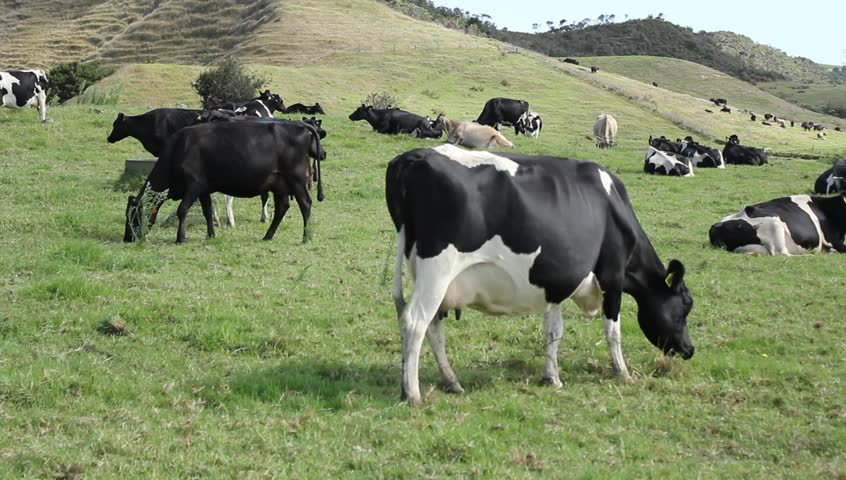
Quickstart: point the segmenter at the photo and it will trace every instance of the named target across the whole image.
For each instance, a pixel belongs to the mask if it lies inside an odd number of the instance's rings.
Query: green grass
[[[793,119],[798,123],[807,119],[832,127],[838,125],[846,128],[846,120],[809,111],[796,104],[775,95],[770,85],[797,85],[796,83],[782,82],[763,83],[757,86],[736,79],[722,72],[694,63],[677,59],[662,57],[639,56],[617,57],[580,57],[581,64],[585,66],[596,65],[605,71],[631,78],[650,85],[655,81],[662,89],[706,100],[713,98],[726,98],[734,109],[733,115],[737,115],[748,121],[749,117],[737,111],[744,109],[756,112],[761,116],[765,113],[772,113],[784,118]],[[705,116],[704,107],[716,111],[712,104],[702,104],[698,110]],[[719,118],[726,115],[714,113]]]
[[[815,83],[799,84],[788,82],[768,82],[759,84],[761,89],[780,97],[802,106],[818,109],[834,108],[842,111],[846,111],[846,85],[819,84]]]
[[[262,242],[258,200],[237,200],[238,228],[219,228],[216,240],[205,240],[203,227],[189,228],[187,245],[174,246],[175,229],[156,226],[143,244],[121,244],[126,191],[115,190],[124,159],[145,156],[136,141],[104,142],[119,107],[105,106],[100,116],[84,105],[50,109],[54,124],[39,125],[34,111],[0,111],[6,141],[0,147],[0,305],[0,419],[0,478],[50,477],[80,473],[83,478],[341,478],[427,477],[538,478],[749,477],[840,478],[846,472],[843,375],[843,259],[835,255],[789,258],[739,257],[707,246],[708,225],[746,204],[810,189],[824,162],[776,158],[769,167],[702,171],[687,180],[642,175],[643,135],[657,126],[676,135],[674,129],[635,104],[622,116],[621,148],[598,152],[586,138],[598,102],[614,102],[614,94],[592,90],[566,76],[547,79],[559,89],[534,85],[538,103],[560,101],[567,108],[544,110],[549,127],[539,141],[516,138],[517,152],[545,152],[594,159],[618,172],[627,185],[640,220],[663,259],[684,260],[696,304],[689,320],[697,354],[690,362],[664,360],[637,329],[634,304],[627,296],[623,311],[624,353],[638,381],[628,386],[613,380],[599,320],[586,320],[568,303],[560,360],[565,389],[557,391],[539,385],[544,350],[540,317],[494,318],[471,312],[448,322],[448,352],[467,393],[459,397],[432,390],[425,405],[414,409],[399,403],[400,343],[385,271],[393,253],[394,234],[383,201],[383,176],[387,161],[400,152],[433,142],[374,134],[367,125],[347,121],[345,110],[326,118],[328,160],[324,164],[327,200],[314,206],[312,242],[300,244],[301,220],[293,208],[272,242]],[[495,76],[478,97],[448,81],[425,85],[461,112],[498,93]],[[421,381],[425,393],[439,381],[428,347],[422,358]],[[418,109],[434,99],[410,95],[419,86],[400,91],[403,102]],[[104,335],[102,325],[121,319],[126,335]],[[176,210],[170,201],[160,219]]]

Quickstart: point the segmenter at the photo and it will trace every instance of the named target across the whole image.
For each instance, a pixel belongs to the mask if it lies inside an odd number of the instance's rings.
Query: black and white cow
[[[236,115],[259,117],[260,118],[273,118],[273,113],[278,111],[284,113],[286,110],[284,103],[280,95],[276,94],[269,94],[268,98],[260,98],[252,100],[237,108],[234,111]]]
[[[402,343],[402,392],[410,404],[419,402],[418,362],[424,336],[429,340],[447,391],[464,391],[446,357],[443,312],[468,308],[495,315],[544,314],[546,353],[543,381],[561,387],[556,353],[563,334],[561,303],[570,298],[589,315],[602,311],[613,371],[623,379],[630,378],[621,350],[620,310],[624,291],[637,301],[639,326],[649,341],[667,354],[678,354],[688,360],[695,352],[688,335],[687,317],[694,303],[684,283],[684,265],[673,259],[666,270],[636,218],[623,183],[597,163],[563,158],[467,151],[452,145],[408,151],[389,162],[386,177],[386,204],[399,237],[392,292],[399,320]],[[408,304],[403,296],[403,264],[407,262],[414,285]]]
[[[692,164],[697,167],[710,168],[716,168],[725,169],[725,162],[721,151],[717,149],[696,143],[689,135],[680,143],[681,153],[692,160]]]
[[[279,224],[290,206],[289,196],[293,196],[299,205],[304,221],[304,242],[312,203],[307,187],[307,169],[310,157],[322,161],[326,157],[317,132],[313,127],[302,122],[287,122],[261,119],[254,121],[226,121],[206,123],[184,128],[174,134],[167,140],[162,154],[137,196],[129,196],[127,203],[124,241],[133,242],[145,221],[150,228],[154,223],[161,204],[168,199],[181,200],[177,213],[179,220],[176,242],[183,243],[185,239],[185,218],[192,204],[199,199],[206,219],[208,237],[214,237],[210,194],[220,192],[231,196],[252,197],[269,192],[273,193],[275,205],[273,219],[263,239],[271,241]],[[317,162],[318,201],[323,199],[319,162]],[[144,211],[144,194],[152,196],[149,214]]]
[[[687,177],[694,176],[693,166],[689,158],[681,154],[662,151],[650,146],[645,156],[644,163],[644,172],[651,174],[658,174],[670,176],[682,176]]]
[[[534,138],[539,138],[539,136],[543,127],[543,122],[541,116],[535,112],[529,111],[520,116],[515,126],[515,130],[520,134]]]
[[[46,113],[47,109],[46,100],[49,83],[44,70],[14,70],[12,71],[0,71],[0,106],[17,109],[35,106],[38,110],[39,116],[42,122],[46,122]]]
[[[779,198],[762,203],[746,207],[739,212],[724,218],[710,228],[709,235],[712,245],[738,253],[781,255],[797,255],[830,251],[846,253],[846,246],[843,241],[846,230],[846,193],[837,196],[827,197],[800,195]]]
[[[500,130],[501,125],[515,126],[515,135],[519,135],[516,125],[521,116],[525,114],[529,111],[529,105],[527,101],[497,97],[487,101],[481,113],[475,123],[494,127],[496,130]]]
[[[828,195],[829,194],[846,192],[846,159],[840,159],[835,163],[833,167],[827,170],[820,175],[816,181],[814,189],[815,193]]]
[[[768,163],[768,155],[766,149],[752,147],[741,145],[737,135],[733,133],[729,138],[723,150],[723,157],[726,164],[749,165],[758,166],[763,165]]]

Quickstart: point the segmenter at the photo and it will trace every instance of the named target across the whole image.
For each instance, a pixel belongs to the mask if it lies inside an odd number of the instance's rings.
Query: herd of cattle
[[[438,139],[446,132],[448,144],[411,150],[390,160],[386,175],[386,203],[397,232],[397,251],[392,291],[402,334],[402,391],[410,403],[421,401],[417,369],[423,338],[428,339],[447,391],[464,391],[445,354],[445,337],[442,322],[449,312],[470,308],[492,314],[543,313],[546,344],[544,381],[560,387],[557,352],[563,329],[560,304],[569,298],[587,314],[602,312],[613,371],[624,379],[630,378],[621,350],[620,310],[623,292],[636,298],[638,322],[646,338],[663,352],[691,359],[695,351],[688,335],[687,317],[694,303],[684,281],[685,265],[674,259],[665,267],[636,218],[623,182],[598,163],[564,158],[459,149],[515,146],[500,131],[502,125],[513,126],[516,134],[537,138],[544,126],[541,117],[524,101],[497,97],[488,101],[475,122],[461,122],[439,115],[435,120],[397,108],[360,105],[348,119],[368,122],[376,132]],[[262,221],[266,221],[269,193],[274,196],[274,214],[264,239],[270,241],[294,198],[303,216],[304,242],[312,204],[309,191],[316,180],[318,202],[323,200],[321,163],[327,156],[320,141],[328,135],[317,117],[294,120],[274,118],[274,112],[325,115],[319,104],[285,106],[281,96],[266,91],[249,100],[216,99],[214,107],[203,110],[160,108],[135,116],[117,115],[107,140],[110,144],[132,136],[158,160],[138,193],[127,198],[124,241],[132,242],[155,223],[161,204],[168,199],[179,200],[177,244],[185,241],[185,221],[189,208],[199,199],[210,238],[214,235],[215,214],[210,194],[220,192],[226,195],[227,219],[233,225],[231,197],[262,197]],[[815,186],[816,192],[835,196],[796,195],[749,206],[711,226],[710,243],[735,252],[791,255],[829,250],[846,253],[846,158],[821,175]],[[737,135],[730,136],[722,151],[694,141],[692,137],[671,141],[664,137],[649,138],[644,172],[684,177],[693,175],[693,167],[725,169],[725,164],[766,165],[767,150],[741,145]],[[41,71],[0,73],[0,98],[19,107],[36,104],[44,119],[46,79]],[[613,115],[601,114],[592,128],[598,148],[613,148],[618,127]],[[413,280],[413,291],[406,302],[402,280],[404,264]],[[24,85],[34,96],[23,101],[18,97]]]

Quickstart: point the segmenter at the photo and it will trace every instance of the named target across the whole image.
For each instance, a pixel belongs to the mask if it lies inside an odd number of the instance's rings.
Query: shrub
[[[81,95],[87,87],[114,73],[114,69],[103,66],[96,61],[82,63],[78,62],[62,63],[57,65],[48,72],[48,78],[50,83],[50,87],[48,93],[48,102],[52,103],[56,100],[61,103],[76,96]]]
[[[221,101],[230,101],[253,98],[268,83],[267,79],[263,78],[252,72],[248,71],[240,61],[232,57],[226,57],[217,64],[200,74],[196,81],[191,84],[200,97],[205,109]]]
[[[399,107],[397,100],[394,96],[387,92],[380,93],[371,93],[361,102],[365,105],[369,105],[376,109],[384,109],[390,107]]]

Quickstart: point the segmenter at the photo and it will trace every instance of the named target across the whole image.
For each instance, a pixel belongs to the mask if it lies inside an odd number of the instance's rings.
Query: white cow
[[[611,148],[613,145],[615,137],[616,137],[618,128],[616,120],[611,114],[601,114],[597,118],[593,128],[593,132],[597,142],[597,147],[602,148]]]
[[[508,140],[498,131],[492,127],[479,124],[475,122],[466,122],[451,120],[447,118],[443,118],[444,126],[448,136],[447,141],[455,145],[459,145],[472,148],[478,148],[485,149],[493,147],[514,147],[513,143]]]

